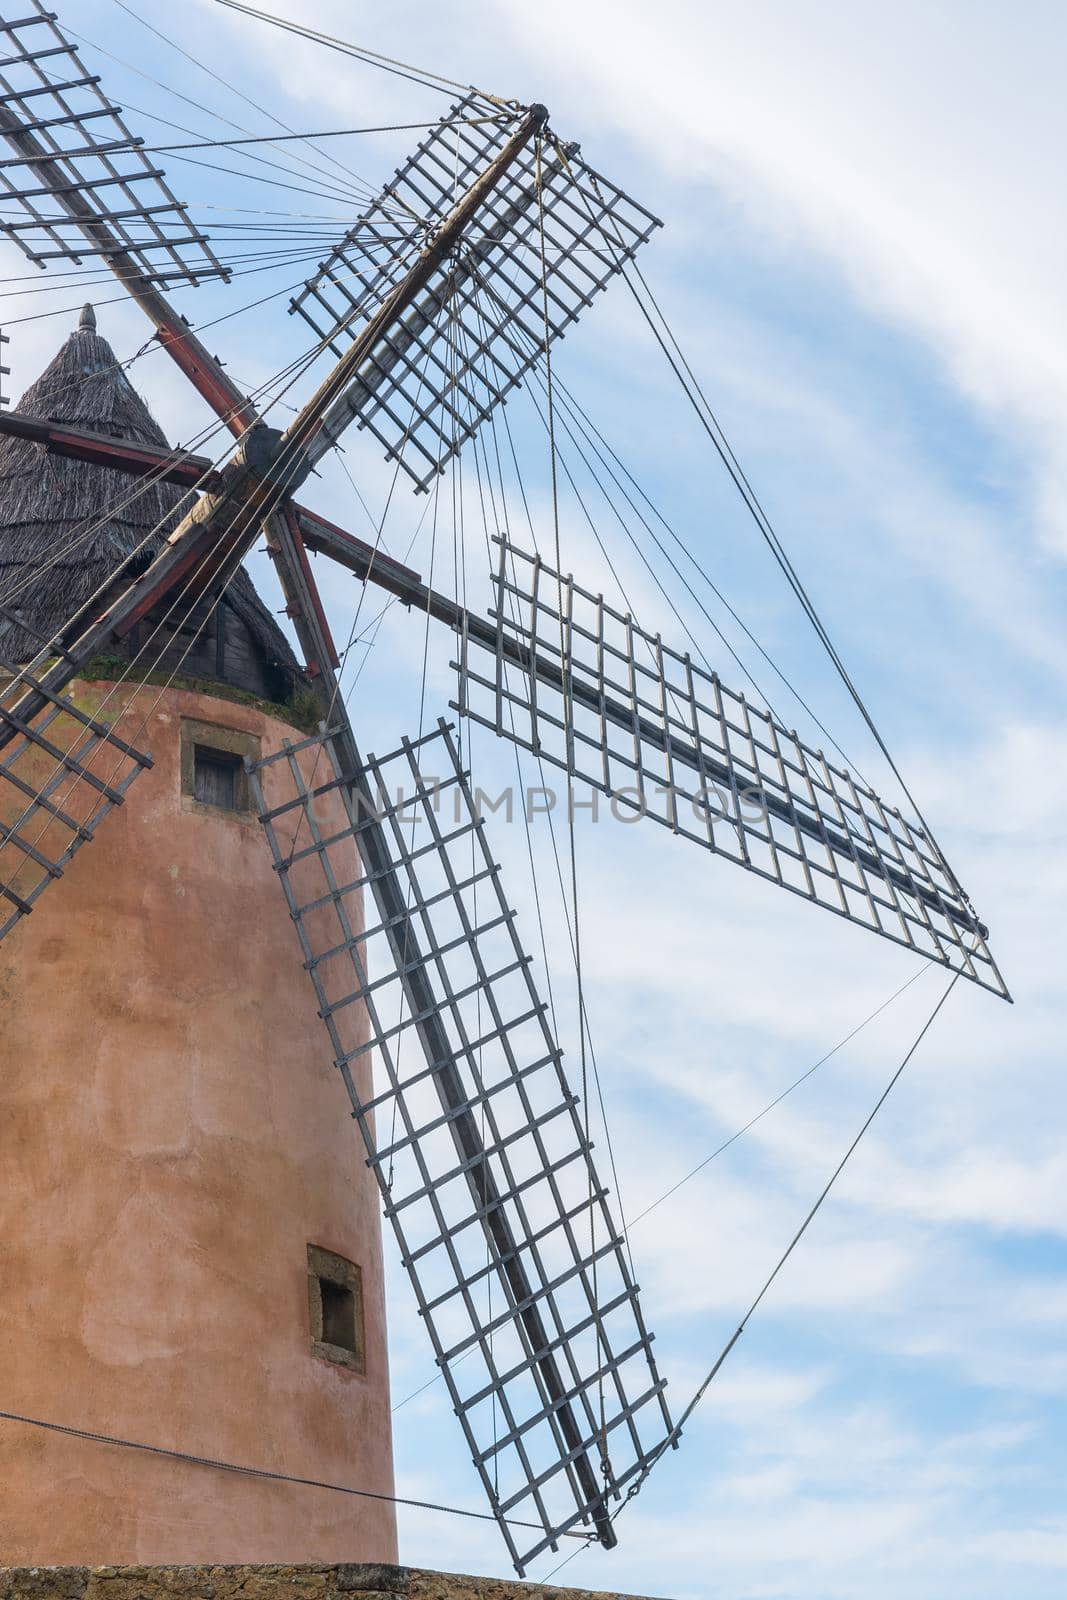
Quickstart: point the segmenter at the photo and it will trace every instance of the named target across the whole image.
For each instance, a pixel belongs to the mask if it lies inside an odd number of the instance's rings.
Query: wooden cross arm
[[[150,445],[139,444],[111,435],[72,427],[10,411],[0,413],[0,436],[13,436],[41,445],[48,453],[101,465],[137,477],[151,477],[186,488],[217,492],[221,486],[221,474],[208,458],[183,452],[177,453]]]
[[[216,495],[222,489],[223,475],[209,458],[187,452],[176,452],[89,430],[79,429],[15,412],[0,412],[0,436],[16,437],[41,445],[48,453],[101,465],[133,477],[149,477],[181,487]],[[351,572],[403,598],[422,582],[419,574],[310,509],[291,502],[305,549],[334,559]]]

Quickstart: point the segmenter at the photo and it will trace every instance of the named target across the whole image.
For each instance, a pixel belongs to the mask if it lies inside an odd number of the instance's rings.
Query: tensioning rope
[[[626,1210],[589,1015],[582,998],[585,1029],[585,1040],[598,1100],[621,1229],[633,1282],[638,1280],[629,1241]],[[559,1033],[540,892],[534,858],[531,825],[525,804],[521,804],[553,1029],[558,1041]],[[577,952],[552,808],[545,813],[571,956],[578,977]],[[538,551],[538,544],[506,407],[500,410],[533,550]],[[489,427],[493,442],[504,532],[510,545],[511,536],[504,476],[495,410],[490,410]],[[488,361],[487,328],[492,330],[483,306],[480,291],[484,284],[476,270],[473,303],[480,325],[483,360]],[[524,783],[513,699],[509,691],[506,700],[520,791]],[[477,471],[479,442],[485,462],[486,479],[495,511],[490,465],[483,435],[479,430],[474,437],[475,466]],[[542,791],[548,794],[544,759],[539,748],[532,752],[537,763]],[[486,554],[490,571],[494,566],[488,527],[483,515]],[[517,594],[508,595],[513,625],[518,628]],[[478,371],[476,359],[464,343],[464,358]],[[490,387],[486,370],[478,372],[484,386]],[[505,682],[510,685],[508,665],[504,663]],[[512,552],[513,578],[515,560]]]
[[[190,53],[173,37],[152,24],[138,11],[126,4],[126,0],[113,0],[120,8],[235,97],[258,113],[264,115],[289,137],[304,138],[308,143],[308,148],[353,181],[358,188],[368,188],[366,181],[355,171],[331,152],[321,150],[309,141],[317,135],[300,135],[273,111],[259,103],[203,60]],[[215,119],[245,133],[251,132],[219,112],[203,107]],[[325,169],[298,153],[295,158],[309,170],[331,177]],[[162,86],[180,98],[186,98],[167,86]]]
[[[371,189],[366,180],[332,154],[309,144],[309,148],[335,168],[335,173],[297,151],[274,150],[280,161],[274,161],[249,153],[252,159],[299,176],[298,166],[337,188],[339,172],[353,194]],[[142,68],[124,60],[83,34],[73,33],[72,36],[166,94],[240,133],[249,134],[253,131],[221,112],[153,76]],[[155,27],[121,0],[113,0],[117,5],[179,54],[191,62],[229,92],[289,134],[295,131],[262,104],[258,105],[204,62],[192,56],[175,40]],[[137,108],[124,99],[124,109],[138,112]],[[193,130],[181,129],[195,137]]]
[[[675,1182],[629,1222],[627,1231],[635,1227],[674,1195],[806,1082],[824,1065],[873,1022],[913,984],[930,970],[929,964],[924,964],[901,986],[780,1092],[758,1112]],[[395,1413],[439,1380],[439,1372],[409,1393],[391,1408]]]
[[[752,1318],[820,1210],[845,1167],[882,1108],[948,999],[962,973],[955,972],[855,1136],[811,1207],[688,1404],[666,1437],[652,1453],[629,1488],[625,1499],[612,1515],[613,1523],[638,1494],[655,1466],[668,1449],[676,1446],[685,1426],[699,1405]],[[550,1579],[574,1558],[570,1556],[550,1571],[542,1582]]]
[[[883,756],[900,785],[931,845],[937,852],[947,876],[965,903],[969,902],[938,844],[936,838],[860,692],[847,669],[796,569],[754,491],[688,363],[664,315],[636,264],[631,262],[632,269],[665,331],[671,347],[667,344],[624,270],[622,274],[654,335],[757,526]]]
[[[585,196],[581,196],[585,210],[612,253],[616,266],[690,404],[799,603],[910,804],[932,847],[936,850],[949,880],[966,903],[970,903],[954,875],[870,712],[847,669],[792,562],[738,460],[671,327],[640,270],[618,236],[613,236],[603,221],[595,217]],[[601,202],[603,216],[608,214],[596,177],[590,174],[593,190]],[[633,282],[636,277],[645,298]]]
[[[319,130],[312,134],[296,133],[281,135],[248,136],[234,139],[208,139],[186,144],[142,146],[144,154],[176,153],[184,150],[240,147],[253,144],[268,143],[273,144],[309,138],[327,138],[408,131],[419,131],[457,126],[501,125],[508,120],[500,115],[465,118],[336,129]]]
[[[553,381],[542,162],[544,137],[538,133],[535,145],[535,185],[537,202],[546,394],[548,443],[551,473],[551,504],[558,591],[561,684],[563,700],[563,719],[568,758],[568,776],[573,770],[573,749],[572,642],[569,621],[564,615],[557,448],[555,434],[555,397]],[[584,994],[574,798],[572,784],[568,781],[567,824],[568,828],[573,946],[577,998],[579,1053],[586,1148],[591,1148],[590,1100],[585,998]],[[602,1321],[599,1315],[595,1316],[600,1424],[600,1466],[606,1481],[610,1477],[604,1372],[610,1353],[605,1343]],[[598,1260],[593,1168],[587,1161],[590,1250],[593,1307],[599,1307]]]
[[[466,94],[471,91],[471,87],[428,70],[420,68],[261,10],[234,0],[215,0],[220,4],[234,11],[272,25],[313,42],[356,58],[414,82],[449,93],[456,91]],[[516,102],[502,99],[485,91],[474,89],[479,97],[494,105],[512,107]]]
[[[497,1523],[500,1519],[493,1513],[371,1491],[331,1481],[238,1463],[59,1423],[8,1410],[0,1410],[0,1420],[17,1423],[89,1442],[104,1444],[185,1462],[189,1464],[264,1480],[320,1489],[335,1493],[428,1511]],[[586,1542],[594,1538],[594,1534],[571,1530],[561,1535]],[[509,1526],[542,1530],[539,1524],[507,1518]]]

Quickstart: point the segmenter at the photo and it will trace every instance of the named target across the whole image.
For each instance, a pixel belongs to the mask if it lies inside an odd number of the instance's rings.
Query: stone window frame
[[[366,1376],[366,1339],[361,1266],[325,1248],[309,1243],[307,1247],[307,1283],[311,1350],[313,1354],[336,1365],[342,1366],[362,1376]],[[320,1280],[325,1280],[348,1290],[353,1296],[356,1351],[327,1342],[323,1338]]]
[[[255,820],[247,774],[244,769],[243,761],[246,757],[258,762],[261,752],[261,739],[259,735],[224,725],[182,716],[180,735],[180,783],[183,809],[218,818],[225,817],[244,823]],[[195,754],[197,747],[240,758],[242,762],[235,774],[235,805],[232,809],[217,806],[198,800],[195,793]]]

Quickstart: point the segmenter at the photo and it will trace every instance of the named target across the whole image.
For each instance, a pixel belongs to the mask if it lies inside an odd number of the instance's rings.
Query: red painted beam
[[[407,602],[422,585],[420,574],[302,505],[293,502],[304,544],[313,553],[326,555],[357,576],[388,590]]]
[[[135,606],[115,625],[114,632],[117,637],[124,637],[159,604],[166,598],[176,583],[188,576],[190,580],[188,593],[196,600],[200,597],[220,567],[231,554],[236,534],[232,534],[220,545],[210,524],[203,532],[191,537],[184,548],[180,559],[157,586],[146,591]],[[193,595],[194,581],[198,591]]]
[[[226,375],[216,359],[209,355],[196,337],[174,315],[160,316],[158,307],[153,306],[149,313],[156,325],[156,336],[162,347],[234,435],[239,438],[259,419],[255,409]]]
[[[185,453],[176,453],[89,430],[77,429],[13,412],[0,412],[0,434],[28,440],[59,456],[78,459],[136,477],[151,477],[186,488],[213,494],[222,488],[222,476],[209,458]],[[420,574],[302,505],[290,501],[292,517],[290,523],[300,565],[316,613],[337,663],[336,656],[306,551],[327,556],[358,577],[385,589],[409,604],[421,587]]]
[[[179,454],[96,432],[72,428],[13,412],[0,412],[0,434],[22,438],[43,446],[48,452],[97,464],[137,477],[154,476],[181,487],[211,491],[219,487],[222,479],[209,458],[183,453]]]
[[[335,670],[340,667],[341,661],[336,649],[326,615],[309,564],[297,508],[289,501],[283,512],[291,537],[298,564],[310,604],[315,612],[320,634],[327,648],[329,664]]]

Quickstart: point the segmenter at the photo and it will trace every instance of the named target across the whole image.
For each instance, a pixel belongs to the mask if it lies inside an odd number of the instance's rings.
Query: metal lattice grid
[[[344,399],[349,414],[401,462],[423,490],[539,358],[545,339],[536,147],[523,151],[486,201],[457,257],[440,268],[415,306],[372,355]],[[486,116],[485,103],[473,94],[457,103],[357,222],[291,304],[338,356],[399,282],[434,229],[497,156],[513,130],[514,115]],[[583,163],[576,148],[544,142],[540,157],[550,340],[558,340],[660,223],[653,215]]]
[[[162,170],[151,165],[114,104],[100,93],[98,77],[87,72],[75,48],[57,28],[55,16],[38,0],[28,0],[33,14],[0,21],[0,130],[16,154],[0,161],[0,200],[16,200],[25,218],[0,220],[0,228],[40,267],[57,258],[78,263],[85,257],[114,255],[116,243],[136,264],[147,280],[157,283],[194,282],[213,277],[230,277],[167,185]],[[45,163],[50,181],[43,182],[39,167]],[[109,240],[93,227],[106,227]]]
[[[249,768],[255,795],[332,1045],[418,1304],[478,1473],[519,1572],[576,1524],[593,1522],[603,1538],[612,1503],[661,1448],[671,1425],[631,1273],[557,1048],[447,725],[365,766],[355,775],[338,776],[327,738],[308,739]],[[364,863],[371,829],[385,830],[392,863],[375,871]],[[372,921],[363,921],[363,893],[369,888],[378,908]],[[379,892],[395,871],[400,901]],[[415,974],[429,986],[424,1003],[410,981]]]
[[[0,758],[0,940],[27,914],[48,884],[60,877],[74,854],[91,838],[103,817],[116,805],[121,805],[131,783],[144,768],[152,766],[152,759],[117,737],[107,723],[89,716],[65,696],[50,693],[24,670],[0,660],[0,725],[9,736]],[[23,721],[14,708],[19,698],[33,688],[49,699],[48,709],[30,721]],[[0,623],[26,624],[0,607]]]
[[[0,359],[0,406],[5,408],[9,403],[9,397],[4,392],[4,379],[10,376],[10,367]],[[9,337],[0,330],[0,358],[3,356],[3,347],[10,343]]]
[[[779,885],[946,966],[1006,999],[1010,997],[986,943],[987,934],[935,843],[922,828],[745,697],[612,607],[515,545],[499,538],[494,607],[495,645],[466,633],[462,639],[457,710],[611,797],[615,804],[650,818]]]

